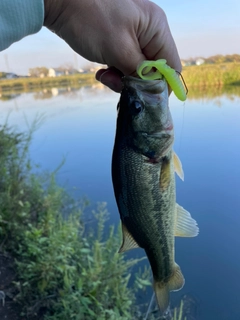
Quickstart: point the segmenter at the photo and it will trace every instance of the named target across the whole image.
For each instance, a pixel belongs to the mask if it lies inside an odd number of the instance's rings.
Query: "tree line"
[[[234,62],[240,62],[240,54],[224,55],[222,55],[218,54],[204,59],[205,61],[205,63],[209,63],[212,64]]]

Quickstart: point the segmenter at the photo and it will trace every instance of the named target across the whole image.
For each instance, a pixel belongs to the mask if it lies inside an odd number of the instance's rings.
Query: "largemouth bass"
[[[119,211],[122,224],[123,242],[119,252],[123,252],[135,248],[140,247],[144,249],[151,266],[153,277],[153,285],[160,311],[165,312],[169,305],[169,292],[181,289],[184,284],[184,278],[179,266],[175,262],[174,244],[175,236],[192,237],[198,235],[198,228],[195,220],[191,218],[190,214],[176,203],[175,170],[183,179],[183,174],[180,161],[173,151],[174,133],[172,120],[168,104],[168,88],[165,80],[148,81],[126,76],[123,80],[123,88],[118,106],[117,128],[112,160],[112,177],[115,196]]]

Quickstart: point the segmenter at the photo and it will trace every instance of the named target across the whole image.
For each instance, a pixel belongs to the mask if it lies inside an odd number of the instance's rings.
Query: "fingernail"
[[[104,80],[103,77],[104,79],[104,75],[105,75],[110,72],[107,70],[106,71],[102,73],[99,79],[99,81],[105,85],[107,84],[105,83],[108,83],[107,79]]]
[[[122,89],[122,84],[119,80],[112,76],[110,75],[112,75],[111,71],[106,70],[100,77],[99,80],[102,84],[107,86],[108,87],[112,90],[119,93]]]

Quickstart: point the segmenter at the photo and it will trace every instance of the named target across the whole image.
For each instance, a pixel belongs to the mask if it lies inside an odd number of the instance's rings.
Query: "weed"
[[[146,279],[149,275],[146,271],[140,281],[137,276],[133,286],[129,289],[130,270],[140,259],[131,259],[125,260],[123,255],[117,253],[121,240],[121,231],[112,226],[106,231],[105,224],[108,214],[105,204],[100,204],[94,215],[96,224],[85,231],[83,219],[84,203],[72,199],[67,192],[56,184],[55,174],[39,175],[32,173],[32,165],[29,159],[28,150],[32,135],[37,123],[36,121],[29,134],[22,134],[16,133],[5,126],[0,128],[0,237],[1,251],[8,252],[15,258],[17,271],[17,280],[14,285],[19,289],[15,299],[23,305],[23,317],[51,320],[82,319],[86,320],[103,319],[132,319],[135,311],[135,291],[151,283]]]

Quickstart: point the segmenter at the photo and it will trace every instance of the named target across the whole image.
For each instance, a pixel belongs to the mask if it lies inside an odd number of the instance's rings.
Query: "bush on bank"
[[[124,260],[124,255],[117,253],[121,240],[121,229],[115,230],[113,226],[106,230],[105,223],[107,216],[106,206],[102,203],[94,214],[98,226],[87,228],[83,221],[84,205],[71,198],[64,189],[57,185],[54,174],[43,174],[39,175],[33,172],[28,152],[34,128],[27,134],[14,132],[5,125],[0,128],[0,234],[1,252],[10,253],[15,259],[17,278],[15,285],[18,289],[18,293],[15,298],[23,307],[23,316],[32,319],[60,320],[73,319],[79,320],[110,319],[134,319],[133,315],[136,311],[135,304],[135,294],[138,289],[150,285],[148,272],[136,277],[133,286],[128,286],[131,268],[137,263],[137,259]]]
[[[219,87],[236,85],[240,85],[240,62],[233,62],[231,63],[208,64],[204,64],[199,66],[193,65],[195,66],[188,66],[183,68],[182,74],[187,86],[191,88],[194,87],[200,88],[207,87]]]

